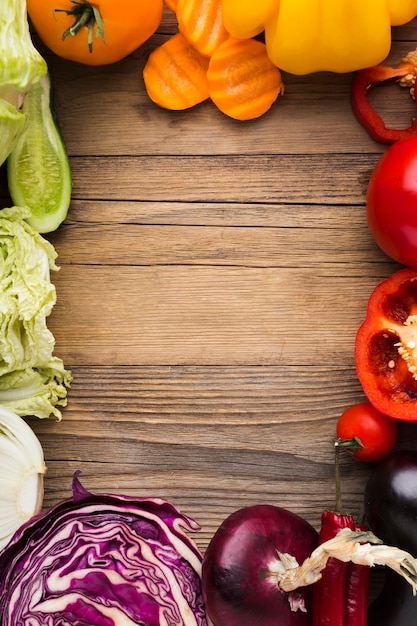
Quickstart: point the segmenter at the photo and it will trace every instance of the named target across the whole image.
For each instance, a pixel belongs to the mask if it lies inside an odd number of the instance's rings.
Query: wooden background
[[[62,421],[29,419],[44,448],[48,471],[45,482],[45,508],[70,495],[72,474],[81,468],[83,486],[93,491],[165,497],[202,525],[195,540],[203,551],[219,523],[236,508],[257,503],[271,503],[291,509],[318,527],[322,510],[333,505],[333,440],[337,418],[346,407],[365,398],[355,373],[353,351],[356,331],[364,317],[367,300],[376,284],[400,268],[379,250],[367,230],[364,205],[367,183],[373,167],[386,147],[372,141],[353,117],[349,97],[352,75],[319,74],[302,77],[284,75],[286,92],[263,118],[243,123],[226,118],[210,101],[184,112],[163,111],[150,101],[143,86],[142,70],[148,54],[177,29],[173,14],[166,11],[158,33],[131,57],[108,67],[88,67],[59,59],[34,40],[48,62],[55,89],[55,107],[70,157],[73,176],[73,200],[67,221],[49,238],[57,248],[60,271],[52,276],[58,300],[48,324],[56,339],[56,352],[75,375]],[[406,91],[394,85],[376,91],[375,102],[390,124],[407,125],[416,108]],[[363,486],[372,469],[345,456],[342,463],[344,507],[357,516],[361,513]],[[416,22],[394,30],[391,60],[394,64],[417,43]],[[417,447],[415,425],[400,425],[400,446]],[[9,204],[5,172],[2,167],[0,187],[2,207]]]

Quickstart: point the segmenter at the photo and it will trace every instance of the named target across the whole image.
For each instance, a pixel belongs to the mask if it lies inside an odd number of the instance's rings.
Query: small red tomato
[[[381,157],[374,170],[369,181],[366,200],[368,225],[377,245],[391,258],[407,266],[417,267],[417,136],[398,141],[390,146]]]
[[[342,442],[353,440],[357,438],[363,446],[357,449],[352,448],[353,456],[360,461],[371,462],[378,461],[388,454],[394,447],[397,441],[398,429],[397,421],[381,413],[368,402],[364,402],[352,406],[343,412],[338,421],[336,431],[337,436]]]

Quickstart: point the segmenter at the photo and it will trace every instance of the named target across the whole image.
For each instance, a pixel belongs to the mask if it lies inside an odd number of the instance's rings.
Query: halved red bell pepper
[[[381,84],[394,79],[402,86],[409,87],[411,95],[415,100],[414,89],[417,72],[417,51],[408,53],[397,67],[392,67],[382,64],[357,71],[354,77],[351,90],[351,102],[353,111],[357,119],[367,131],[371,138],[378,142],[390,144],[400,140],[417,134],[417,119],[413,120],[408,128],[388,128],[383,119],[373,107],[369,99],[369,89],[375,85]]]
[[[355,343],[355,359],[357,374],[367,398],[378,410],[395,419],[407,421],[417,421],[417,268],[407,268],[398,271],[389,278],[381,282],[373,291],[368,302],[366,318],[358,330]]]

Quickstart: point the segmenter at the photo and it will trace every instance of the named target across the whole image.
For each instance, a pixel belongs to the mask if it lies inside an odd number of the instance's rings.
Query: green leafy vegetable
[[[16,140],[24,129],[25,123],[25,116],[20,109],[28,89],[45,75],[47,71],[47,65],[45,61],[33,45],[28,26],[26,0],[1,0],[0,5],[0,146],[0,165],[5,161],[13,148]]]
[[[35,415],[41,418],[47,417],[52,413],[59,418],[61,414],[58,407],[66,405],[66,390],[72,381],[71,373],[65,370],[63,362],[53,355],[55,340],[46,323],[46,318],[51,312],[56,300],[55,288],[50,279],[50,270],[59,270],[55,262],[57,254],[52,244],[45,239],[25,221],[30,211],[25,208],[12,207],[0,211],[0,403],[9,406],[20,415]]]
[[[0,99],[0,135],[1,139],[0,146],[0,165],[4,162],[13,149],[16,144],[17,140],[21,135],[25,126],[25,115],[14,107],[12,104],[3,99]]]
[[[47,418],[52,414],[59,418],[62,416],[58,406],[65,406],[67,402],[67,390],[72,380],[72,374],[64,368],[63,360],[53,356],[50,361],[44,365],[11,372],[0,377],[0,403],[7,406],[20,416],[33,415],[42,418]]]

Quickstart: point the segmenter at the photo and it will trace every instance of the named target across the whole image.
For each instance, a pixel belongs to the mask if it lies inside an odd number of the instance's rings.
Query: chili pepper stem
[[[335,511],[340,514],[342,510],[341,477],[340,476],[340,451],[342,448],[347,449],[350,451],[354,451],[364,447],[362,443],[358,437],[353,438],[348,440],[343,440],[339,438],[335,440],[334,446],[335,450],[335,489],[336,493],[335,498]]]
[[[340,447],[336,440],[335,445],[335,458],[334,462],[335,466],[334,470],[335,472],[335,489],[336,493],[335,498],[335,508],[336,512],[340,512],[342,505],[341,485],[340,474]]]
[[[75,17],[73,25],[66,29],[62,36],[63,42],[69,35],[74,36],[78,34],[82,27],[86,27],[88,31],[88,46],[90,53],[92,53],[93,47],[93,42],[94,26],[97,26],[95,37],[101,37],[105,44],[104,27],[104,21],[101,15],[100,10],[89,2],[84,0],[70,0],[75,6],[71,9],[54,9],[54,12],[62,12]]]

